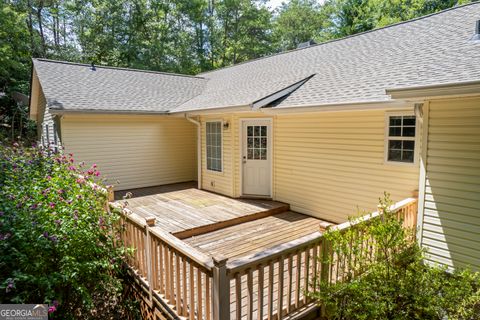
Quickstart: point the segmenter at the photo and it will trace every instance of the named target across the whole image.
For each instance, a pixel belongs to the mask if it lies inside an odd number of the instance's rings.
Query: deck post
[[[212,294],[213,300],[213,320],[230,320],[230,282],[227,276],[227,269],[226,264],[228,259],[222,256],[220,257],[214,257],[213,260],[214,264],[213,271]]]
[[[148,304],[149,302],[150,308],[153,304],[153,276],[152,271],[153,273],[153,268],[152,251],[151,253],[152,245],[152,241],[149,228],[155,226],[155,217],[145,217],[146,224],[145,229],[146,229],[145,238],[145,251],[146,255],[147,273],[147,279],[149,290],[149,299]]]
[[[329,273],[330,266],[333,261],[330,261],[330,255],[331,247],[328,241],[323,237],[321,245],[321,253],[320,262],[321,266],[320,275],[320,284],[330,282],[330,271]],[[323,303],[321,306],[321,314],[323,318],[326,314],[325,306]],[[323,228],[327,231],[331,228],[332,224],[328,224],[320,227]]]
[[[107,201],[109,202],[113,202],[114,200],[114,186],[112,185],[108,185],[106,186],[107,194]]]

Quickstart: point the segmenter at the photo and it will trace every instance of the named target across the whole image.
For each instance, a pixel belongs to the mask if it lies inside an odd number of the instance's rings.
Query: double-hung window
[[[387,131],[386,135],[387,139],[386,152],[386,158],[387,162],[414,163],[415,161],[416,133],[416,117],[412,114],[387,114]]]
[[[206,159],[207,169],[211,171],[222,172],[222,121],[212,121],[210,122],[206,122]]]

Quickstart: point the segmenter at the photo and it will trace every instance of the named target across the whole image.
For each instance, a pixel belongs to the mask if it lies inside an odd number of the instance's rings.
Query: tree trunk
[[[42,0],[38,2],[37,15],[38,22],[39,26],[39,30],[41,39],[42,49],[42,57],[44,58],[46,55],[46,44],[43,29],[42,16],[42,12],[44,4],[44,1]]]

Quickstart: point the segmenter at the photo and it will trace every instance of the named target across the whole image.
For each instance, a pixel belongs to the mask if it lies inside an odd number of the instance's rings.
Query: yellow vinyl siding
[[[339,112],[327,112],[323,113],[276,115],[275,122],[274,152],[275,156],[274,178],[275,200],[289,203],[293,210],[335,222],[345,222],[348,217],[357,213],[357,208],[370,211],[375,210],[379,199],[385,191],[390,192],[392,200],[397,201],[411,196],[413,191],[418,188],[418,165],[385,164],[385,111],[377,111]],[[417,145],[417,153],[421,146]]]
[[[232,129],[231,125],[232,121],[232,117],[228,115],[226,116],[205,116],[201,117],[201,142],[202,150],[201,154],[202,160],[202,189],[211,191],[229,196],[234,196],[233,187],[232,147]],[[206,121],[221,121],[224,123],[229,123],[229,129],[222,129],[222,172],[208,171],[206,165]]]
[[[238,113],[227,116],[214,115],[201,117],[202,127],[202,150],[203,188],[230,196],[238,197],[242,195],[240,120],[248,118],[271,118],[273,127],[273,161],[272,165],[273,181],[273,198],[290,204],[293,210],[336,222],[346,221],[348,217],[357,213],[357,207],[363,210],[375,210],[379,199],[385,191],[391,193],[392,200],[397,201],[411,196],[413,191],[418,189],[418,164],[409,165],[385,164],[385,110],[354,112],[330,112],[306,114],[270,115],[263,113]],[[229,129],[223,131],[223,157],[224,171],[220,173],[206,171],[205,163],[205,122],[213,120],[229,121]],[[418,144],[416,152],[421,149]],[[213,180],[215,187],[210,186]]]
[[[67,152],[74,153],[76,161],[84,161],[89,165],[96,163],[103,175],[108,178],[107,183],[116,185],[115,189],[119,190],[196,180],[196,130],[193,124],[182,118],[163,116],[135,116],[95,115],[85,116],[65,115],[62,119],[62,141]]]
[[[426,174],[422,234],[422,245],[428,249],[429,260],[457,268],[469,265],[480,271],[480,252],[479,248],[480,236],[480,98],[456,99],[430,102],[427,156],[426,163]]]

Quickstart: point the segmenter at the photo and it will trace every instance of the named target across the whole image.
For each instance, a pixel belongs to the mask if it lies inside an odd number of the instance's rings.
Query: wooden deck
[[[136,248],[128,262],[148,292],[142,299],[152,304],[153,295],[169,307],[169,311],[182,319],[197,320],[220,320],[224,319],[247,320],[256,320],[298,319],[300,313],[314,315],[318,309],[308,292],[314,291],[319,277],[324,281],[343,281],[345,262],[356,257],[336,255],[325,243],[323,228],[330,224],[322,220],[290,211],[288,205],[279,202],[258,200],[238,200],[199,190],[190,184],[184,184],[134,190],[127,209],[123,208],[121,222],[124,227],[121,237],[126,246]],[[417,202],[416,198],[407,198],[389,208],[410,228],[416,225]],[[331,228],[341,231],[355,227],[355,223],[348,222]],[[381,211],[363,216],[362,220],[374,219],[381,215]],[[113,207],[124,207],[114,203]],[[326,264],[326,257],[332,259]]]
[[[204,234],[183,239],[187,243],[205,253],[211,256],[217,256],[222,255],[230,260],[250,254],[257,253],[274,246],[294,240],[318,231],[321,220],[291,211],[287,211],[281,213],[214,231]]]
[[[289,206],[280,202],[265,200],[254,200],[234,199],[205,191],[196,189],[192,183],[184,183],[165,186],[137,189],[127,191],[117,192],[115,196],[117,200],[129,191],[133,197],[125,200],[129,203],[127,208],[142,217],[155,217],[157,226],[181,239],[235,225],[245,222],[273,215],[288,210]]]
[[[265,200],[234,199],[198,189],[191,183],[178,184],[116,192],[115,199],[119,202],[128,191],[133,196],[125,200],[128,204],[127,208],[140,218],[155,217],[155,226],[150,230],[161,230],[174,236],[195,251],[209,258],[226,258],[229,262],[234,264],[242,259],[266,252],[281,245],[319,232],[325,221],[289,210],[289,205],[280,202]],[[290,304],[283,310],[285,319],[293,316],[311,305],[303,295],[308,285],[308,274],[314,274],[314,247],[296,252],[295,259],[277,260],[271,262],[272,269],[267,265],[263,266],[260,280],[260,270],[252,270],[252,278],[248,281],[248,273],[242,272],[229,275],[230,291],[230,319],[246,319],[248,301],[255,305],[250,312],[267,314],[278,312],[279,291],[285,302],[289,300],[295,312],[290,313]],[[165,257],[163,262],[155,263],[157,267],[164,263],[166,270],[175,270],[170,285],[175,295],[164,295],[161,289],[157,291],[158,284],[154,284],[155,291],[172,304],[172,308],[180,315],[185,316],[185,310],[179,307],[179,303],[193,305],[191,293],[179,301],[178,288],[185,288],[187,282],[190,287],[189,292],[196,292],[203,306],[209,305],[207,297],[208,287],[204,288],[205,284],[213,285],[201,268],[185,267],[189,260],[182,261],[182,254],[171,252],[169,260]],[[254,292],[250,298],[246,289],[250,280]],[[167,274],[155,275],[161,278],[160,283],[168,283]],[[272,282],[271,297],[267,291],[269,277]],[[290,270],[290,278],[279,270],[281,264],[281,270]],[[198,281],[204,282],[201,288],[197,287]],[[284,278],[280,286],[279,277]],[[197,314],[194,318],[203,319]],[[293,279],[289,285],[287,279]],[[304,265],[308,259],[310,264]],[[168,268],[166,260],[170,261]],[[308,257],[305,250],[309,250]],[[161,250],[167,250],[166,246]]]

